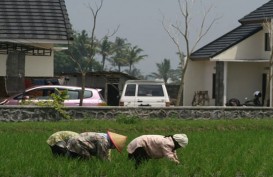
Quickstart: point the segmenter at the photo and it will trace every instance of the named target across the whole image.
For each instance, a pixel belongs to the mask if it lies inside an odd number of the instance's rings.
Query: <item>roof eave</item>
[[[35,43],[40,44],[70,44],[74,41],[72,40],[55,40],[47,39],[49,40],[43,39],[0,39],[0,42],[2,42],[15,43],[22,44],[20,43],[25,44],[31,44]]]
[[[253,19],[240,19],[239,22],[244,25],[245,24],[251,24],[262,23],[266,22],[271,21],[271,18],[265,18],[261,19],[259,18],[255,18]]]

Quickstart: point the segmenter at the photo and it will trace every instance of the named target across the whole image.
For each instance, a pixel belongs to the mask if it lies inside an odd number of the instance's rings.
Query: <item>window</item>
[[[163,89],[162,90],[162,85],[139,85],[138,92],[138,96],[154,96],[152,97],[160,96],[164,96]]]
[[[136,84],[128,84],[126,88],[125,96],[135,96]]]
[[[75,90],[68,90],[67,95],[68,95],[68,99],[79,99],[79,91]]]
[[[91,98],[93,96],[92,91],[89,91],[85,90],[84,95],[83,97],[86,98]]]
[[[271,51],[270,40],[270,34],[269,33],[265,33],[265,51]]]

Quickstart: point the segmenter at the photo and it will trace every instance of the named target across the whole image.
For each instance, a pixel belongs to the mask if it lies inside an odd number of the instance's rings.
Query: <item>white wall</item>
[[[214,105],[216,100],[212,99],[212,85],[213,73],[215,73],[215,62],[207,61],[193,61],[189,60],[187,71],[185,76],[184,99],[184,106],[191,106],[195,91],[208,91],[209,96],[210,100],[210,105]]]
[[[53,51],[51,56],[26,56],[25,63],[25,76],[28,77],[53,77],[54,75],[54,53]],[[6,65],[7,55],[0,55],[0,76],[6,76]]]
[[[26,56],[25,67],[25,76],[28,77],[53,77],[54,75],[54,63],[53,54],[50,56]]]
[[[269,54],[270,52],[264,50],[265,46],[264,45],[264,36],[266,32],[266,31],[263,30],[253,35],[227,50],[218,55],[212,58],[225,61],[223,60],[253,60],[262,59],[264,60],[269,58]]]

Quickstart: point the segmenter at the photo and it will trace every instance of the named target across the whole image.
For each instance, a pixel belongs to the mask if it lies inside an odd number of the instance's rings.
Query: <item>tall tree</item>
[[[266,85],[266,91],[264,100],[263,105],[266,106],[267,106],[268,102],[266,101],[269,100],[269,106],[272,107],[273,105],[272,94],[271,96],[272,92],[270,85],[271,87],[272,85],[273,67],[273,26],[272,19],[266,19],[264,23],[263,24],[265,31],[266,29],[267,35],[267,42],[269,42],[265,45],[268,45],[270,52],[268,66],[269,67],[267,80]]]
[[[162,79],[163,79],[163,80],[166,84],[168,80],[171,76],[171,67],[170,60],[168,59],[164,59],[162,63],[156,63],[157,68],[157,72],[158,73],[154,72],[150,75],[149,76],[153,78]]]
[[[217,20],[217,18],[215,18],[207,25],[206,25],[209,12],[210,12],[212,7],[208,7],[210,8],[204,10],[201,21],[199,29],[199,32],[196,33],[195,30],[189,29],[194,26],[192,25],[191,24],[192,18],[190,15],[190,3],[194,4],[197,1],[187,0],[177,0],[180,13],[182,17],[183,22],[184,26],[181,26],[179,21],[173,24],[167,25],[164,18],[163,19],[162,24],[165,30],[175,45],[178,51],[178,53],[181,65],[181,74],[180,87],[178,92],[176,106],[183,105],[183,103],[184,79],[188,64],[188,62],[192,53],[201,40],[205,37],[210,30],[213,25]],[[191,31],[197,34],[195,42],[191,43],[190,36]],[[186,52],[183,52],[183,48],[181,43],[178,41],[181,36],[185,46],[184,47]],[[183,54],[185,54],[185,58],[184,56]]]
[[[98,50],[99,53],[102,57],[102,63],[101,61],[102,66],[102,70],[104,70],[105,64],[105,62],[109,55],[111,55],[113,52],[113,44],[112,42],[108,40],[108,36],[105,36],[101,42],[99,43]]]
[[[121,68],[122,66],[126,66],[127,64],[126,57],[127,59],[127,48],[131,45],[128,43],[126,43],[126,39],[121,39],[123,38],[116,37],[115,41],[113,45],[113,50],[114,54],[113,55],[109,61],[113,66],[117,66],[118,67],[118,71],[121,72]]]
[[[80,106],[82,106],[83,101],[83,97],[85,89],[85,84],[86,86],[85,79],[86,74],[92,67],[92,62],[94,62],[94,58],[96,53],[97,42],[96,44],[95,32],[97,23],[97,18],[100,11],[103,5],[103,0],[100,0],[99,4],[94,5],[96,6],[95,8],[90,5],[88,6],[92,14],[92,26],[91,35],[89,39],[87,45],[86,43],[88,49],[87,51],[83,50],[83,51],[80,50],[73,52],[70,53],[70,59],[74,62],[75,62],[78,68],[81,73],[82,77],[82,83],[81,88],[82,86],[82,91],[80,95]],[[79,53],[83,53],[87,52],[87,57],[81,58],[79,56],[74,54],[78,52]]]
[[[129,74],[129,75],[139,79],[144,79],[144,76],[142,75],[140,70],[136,68],[133,68],[130,72],[128,68],[127,70],[126,68],[125,73]]]
[[[137,46],[132,46],[134,47],[129,46],[127,50],[128,53],[127,60],[129,67],[129,72],[131,72],[132,68],[135,63],[137,63],[145,58],[148,55],[140,55],[141,52],[143,52],[143,50]]]

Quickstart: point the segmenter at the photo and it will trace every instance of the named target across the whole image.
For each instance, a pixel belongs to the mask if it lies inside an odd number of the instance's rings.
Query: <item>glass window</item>
[[[79,91],[75,90],[68,90],[67,95],[68,93],[68,99],[79,99]]]
[[[269,33],[265,33],[265,51],[271,51],[270,40],[270,34]]]
[[[92,91],[89,91],[85,90],[83,98],[84,96],[84,98],[88,98],[92,97],[93,93],[92,95]]]
[[[139,85],[138,92],[138,96],[151,96],[155,97],[160,96],[164,96],[163,89],[162,90],[162,85]]]
[[[136,84],[128,84],[126,88],[125,95],[126,96],[135,96]]]

